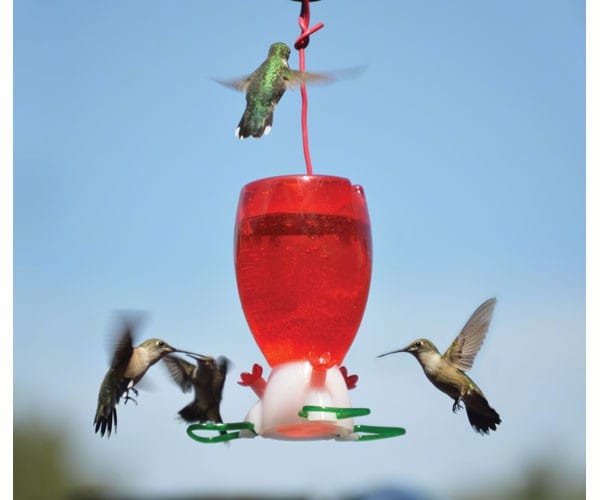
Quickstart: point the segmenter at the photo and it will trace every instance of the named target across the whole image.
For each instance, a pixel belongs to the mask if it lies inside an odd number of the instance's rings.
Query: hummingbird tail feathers
[[[215,412],[210,410],[206,411],[199,407],[195,402],[193,402],[180,410],[179,413],[180,417],[185,421],[189,423],[204,423],[209,422],[222,423],[222,419],[218,410]],[[227,433],[224,431],[219,431],[220,436]]]
[[[119,402],[122,395],[128,393],[129,389],[137,393],[133,387],[129,388],[131,379],[124,378],[115,383],[112,382],[110,371],[105,377],[100,389],[97,408],[94,420],[95,433],[99,432],[102,438],[106,433],[109,438],[112,431],[116,433],[117,423],[117,415],[116,406]]]
[[[251,136],[256,138],[260,138],[264,135],[268,135],[272,127],[273,119],[273,110],[266,115],[256,116],[256,113],[253,114],[246,110],[243,115],[236,129],[235,134],[240,140]]]
[[[102,438],[106,433],[108,438],[110,435],[113,430],[113,425],[116,433],[117,421],[117,414],[115,406],[99,406],[96,414],[94,419],[95,433],[99,432]]]
[[[222,423],[221,415],[217,412],[211,411],[211,409],[206,410],[202,408],[194,401],[193,401],[178,412],[179,416],[184,420],[191,423],[198,422],[203,423],[209,421],[213,421],[218,423]]]
[[[205,420],[205,412],[200,409],[194,402],[193,402],[181,409],[178,413],[181,418],[187,422],[200,422]]]
[[[500,416],[489,404],[484,396],[479,394],[472,394],[467,398],[463,399],[465,403],[468,418],[471,425],[475,431],[481,434],[488,434],[490,430],[496,430],[497,427],[501,422]]]

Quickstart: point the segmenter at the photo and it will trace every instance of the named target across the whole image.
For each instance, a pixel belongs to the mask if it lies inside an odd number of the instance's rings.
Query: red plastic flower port
[[[358,375],[354,374],[352,375],[348,375],[348,371],[346,367],[341,365],[340,369],[340,373],[341,372],[344,378],[346,385],[349,390],[355,388],[358,380]]]

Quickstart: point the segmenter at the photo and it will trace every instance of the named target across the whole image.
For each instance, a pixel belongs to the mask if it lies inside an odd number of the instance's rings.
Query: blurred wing
[[[226,357],[220,356],[217,360],[215,372],[213,378],[213,388],[214,394],[217,400],[220,401],[222,397],[222,394],[227,372],[230,364],[230,361]]]
[[[171,377],[177,385],[179,385],[183,392],[189,392],[193,386],[193,373],[195,366],[181,358],[176,356],[169,355],[162,358],[168,370]]]
[[[131,357],[133,350],[134,326],[132,319],[124,316],[121,319],[122,325],[113,348],[113,354],[111,362],[111,367],[114,369],[125,369]]]
[[[443,356],[452,364],[463,371],[468,371],[472,366],[475,358],[487,334],[496,302],[496,298],[492,298],[482,303],[471,316],[459,334]]]
[[[241,78],[226,80],[212,79],[216,82],[220,84],[234,89],[240,91],[245,92],[249,86],[251,74],[247,76]]]
[[[229,365],[229,360],[224,357],[220,357],[212,362],[204,362],[201,364],[205,367],[204,378],[206,384],[201,387],[197,387],[196,399],[199,406],[202,410],[200,417],[201,420],[205,420],[217,422],[222,422],[222,418],[220,414],[220,406],[225,380]]]
[[[350,68],[323,73],[302,72],[293,70],[291,71],[291,75],[286,82],[286,89],[292,89],[298,87],[303,83],[308,84],[315,84],[330,83],[334,81],[347,79],[356,77],[364,71],[366,67],[357,67],[353,68]]]

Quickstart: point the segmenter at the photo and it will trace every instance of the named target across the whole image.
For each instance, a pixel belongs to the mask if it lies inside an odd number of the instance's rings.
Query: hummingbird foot
[[[463,407],[460,403],[460,401],[458,398],[454,403],[452,409],[453,413],[455,413],[460,410],[464,408]]]
[[[138,392],[135,388],[131,387],[127,389],[126,390],[122,396],[124,399],[124,403],[122,404],[126,404],[130,400],[134,402],[137,407],[137,403],[136,399],[135,399],[129,395],[130,391],[134,393],[136,397],[140,394]]]
[[[139,394],[138,390],[133,387],[134,380],[130,380],[124,391],[123,396],[127,396],[131,390],[134,393],[136,397],[140,395]]]
[[[124,393],[124,405],[127,404],[128,401],[132,401],[136,406],[138,405],[137,400],[130,396],[126,393],[125,395]]]

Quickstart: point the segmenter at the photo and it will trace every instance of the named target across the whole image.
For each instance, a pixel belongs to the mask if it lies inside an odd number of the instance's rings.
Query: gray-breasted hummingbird
[[[191,356],[196,360],[196,364],[190,363],[180,357],[171,355],[164,358],[164,362],[173,380],[185,392],[189,392],[193,387],[194,391],[194,400],[184,407],[178,413],[182,419],[188,422],[207,422],[222,423],[220,411],[223,389],[230,360],[224,357],[214,358],[206,356]]]
[[[486,434],[491,430],[496,430],[496,426],[501,423],[500,415],[489,405],[482,391],[469,376],[464,373],[472,367],[475,358],[487,334],[496,302],[496,298],[490,298],[477,308],[445,353],[441,355],[433,343],[427,339],[419,339],[414,341],[405,348],[382,354],[378,357],[400,352],[408,352],[416,358],[422,367],[427,377],[433,385],[453,399],[454,403],[452,408],[454,413],[461,408],[460,401],[464,402],[469,421],[474,430],[482,434]]]
[[[297,87],[304,83],[326,82],[335,79],[332,75],[324,73],[313,73],[296,71],[289,68],[288,60],[291,52],[289,47],[283,42],[276,42],[271,45],[266,60],[250,75],[239,79],[228,81],[219,81],[219,83],[232,87],[240,91],[246,92],[246,108],[235,132],[236,136],[241,139],[251,136],[258,138],[264,134],[268,134],[272,126],[273,120],[273,112],[277,104],[287,89]]]
[[[94,419],[95,432],[102,436],[106,433],[109,438],[112,431],[116,432],[117,422],[116,406],[123,396],[125,403],[130,400],[137,401],[128,395],[131,390],[138,396],[138,392],[134,387],[140,380],[151,366],[168,354],[174,352],[188,352],[173,348],[163,340],[154,338],[145,341],[136,347],[133,347],[134,328],[130,321],[124,318],[120,334],[112,358],[110,366],[101,384],[98,396],[98,401],[96,413]]]

